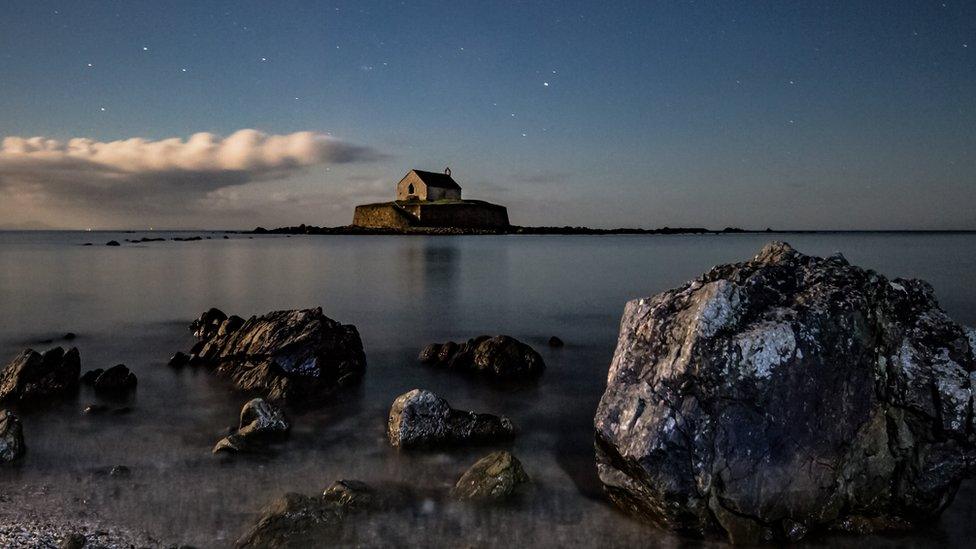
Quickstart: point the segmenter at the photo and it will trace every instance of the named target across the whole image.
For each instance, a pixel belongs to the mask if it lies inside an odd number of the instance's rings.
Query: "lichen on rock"
[[[954,323],[938,306],[932,287],[920,280],[887,279],[875,272],[852,266],[839,254],[825,258],[805,256],[784,243],[771,243],[749,262],[717,266],[684,286],[626,304],[606,389],[595,417],[598,472],[609,498],[626,511],[653,523],[700,537],[723,536],[737,543],[771,539],[794,541],[815,530],[863,531],[916,524],[937,515],[951,499],[974,456],[973,382],[976,377],[976,334]]]

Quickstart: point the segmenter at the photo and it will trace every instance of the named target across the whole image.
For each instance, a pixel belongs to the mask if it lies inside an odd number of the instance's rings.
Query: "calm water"
[[[0,520],[28,516],[97,521],[147,531],[161,540],[211,547],[229,546],[270,498],[287,490],[314,493],[339,478],[408,483],[435,494],[412,507],[371,517],[346,528],[335,543],[368,545],[583,546],[686,545],[681,539],[627,519],[602,502],[594,471],[591,433],[592,415],[601,394],[624,302],[678,285],[715,264],[749,258],[769,239],[759,235],[687,236],[527,237],[242,236],[192,242],[155,242],[106,248],[104,241],[140,237],[139,233],[0,233],[0,358],[4,363],[28,346],[41,350],[65,342],[43,343],[69,331],[77,333],[83,370],[126,363],[140,378],[128,415],[88,417],[79,411],[96,397],[84,391],[76,399],[42,411],[21,411],[29,453],[18,467],[0,469]],[[293,416],[292,436],[268,455],[226,460],[211,456],[212,445],[236,419],[245,398],[230,391],[227,383],[190,368],[175,372],[164,365],[170,355],[193,344],[186,324],[211,305],[245,317],[276,309],[320,306],[332,317],[360,328],[369,365],[364,383],[327,408]],[[492,510],[454,504],[435,495],[448,489],[465,468],[490,449],[398,454],[386,444],[384,429],[389,406],[396,395],[416,387],[432,389],[460,408],[509,414],[523,430],[512,446],[535,483],[516,502]],[[808,254],[844,253],[849,260],[891,276],[922,277],[933,284],[944,308],[959,322],[976,326],[976,235],[823,234],[778,236]],[[541,351],[549,369],[531,389],[503,390],[416,364],[416,354],[426,342],[463,339],[482,333],[509,333]],[[967,483],[945,516],[928,531],[908,537],[871,538],[869,545],[968,545],[976,533],[976,491]],[[129,479],[109,479],[104,472],[119,463],[133,470]],[[551,351],[544,343],[553,334],[567,341],[567,347]],[[843,538],[819,543],[866,544]]]

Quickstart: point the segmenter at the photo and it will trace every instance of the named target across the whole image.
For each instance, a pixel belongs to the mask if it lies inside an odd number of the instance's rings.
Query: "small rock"
[[[176,352],[171,358],[167,364],[172,367],[179,368],[187,365],[190,363],[191,357],[183,352]]]
[[[6,410],[0,410],[0,463],[8,463],[17,460],[24,454],[25,448],[22,425],[18,417],[13,413]]]
[[[114,240],[109,240],[111,241],[106,242],[106,246],[120,246],[120,244],[119,242]]]
[[[109,473],[110,477],[118,478],[122,478],[130,476],[131,472],[127,466],[123,465],[116,465],[112,467]]]
[[[190,328],[194,336],[202,340],[207,340],[216,335],[222,323],[227,319],[227,315],[217,308],[211,308],[205,312],[197,319],[191,323]]]
[[[374,502],[376,495],[374,490],[364,482],[356,480],[340,480],[335,482],[331,485],[323,492],[323,496],[326,500],[333,501],[346,508],[360,508],[369,506]]]
[[[564,346],[564,343],[562,339],[556,336],[552,336],[548,341],[548,346],[555,348],[559,348]]]
[[[137,377],[124,364],[119,364],[106,370],[97,376],[93,384],[94,388],[96,392],[120,394],[131,390],[135,388],[137,384]]]
[[[63,335],[63,339],[69,341],[73,340],[77,337],[75,333],[71,332],[68,332]]]
[[[451,492],[455,498],[466,500],[501,500],[510,497],[519,485],[529,481],[529,476],[525,473],[520,461],[507,451],[498,451],[490,454],[480,459],[462,475]]]
[[[532,378],[541,374],[545,366],[542,357],[531,347],[509,336],[502,335],[493,337],[482,335],[461,344],[451,341],[441,344],[430,344],[423,349],[418,358],[423,363],[456,370],[482,372],[498,379]]]
[[[223,451],[238,452],[252,450],[256,444],[275,438],[283,436],[289,431],[290,425],[281,409],[260,398],[255,398],[246,403],[241,411],[239,427],[237,431],[220,440],[211,451],[216,454]]]
[[[515,433],[515,428],[510,419],[489,414],[462,411],[453,409],[446,400],[427,390],[415,389],[398,397],[391,407],[388,423],[388,437],[392,447],[407,448],[467,443],[483,443],[511,438]]]

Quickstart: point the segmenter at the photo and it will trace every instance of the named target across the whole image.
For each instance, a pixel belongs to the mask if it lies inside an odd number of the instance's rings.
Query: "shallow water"
[[[749,258],[770,238],[764,235],[639,236],[474,236],[470,237],[280,236],[213,235],[211,240],[103,246],[105,241],[142,238],[143,233],[0,232],[0,361],[5,362],[28,346],[41,350],[58,344],[80,347],[83,371],[124,362],[139,375],[139,386],[127,415],[83,416],[79,410],[97,399],[84,388],[78,398],[44,410],[20,410],[29,452],[18,466],[0,469],[0,519],[32,516],[94,521],[146,531],[158,539],[210,547],[229,546],[270,498],[288,490],[313,494],[340,477],[409,484],[429,493],[413,507],[351,523],[333,543],[370,545],[581,546],[685,545],[692,543],[624,517],[602,501],[592,462],[592,415],[601,394],[624,302],[678,285],[716,264]],[[192,345],[187,323],[211,306],[246,317],[271,310],[321,306],[330,317],[359,327],[369,363],[363,383],[323,409],[292,414],[292,435],[267,455],[223,460],[210,454],[213,445],[235,421],[245,397],[231,391],[227,382],[188,368],[176,372],[165,365],[169,356]],[[432,389],[460,408],[508,414],[522,430],[511,446],[535,482],[513,503],[492,510],[454,504],[442,497],[463,470],[490,448],[399,454],[386,443],[384,429],[390,403],[399,394],[415,387]],[[932,283],[943,307],[959,322],[976,326],[976,293],[971,284],[976,265],[976,234],[779,234],[804,253],[823,255],[841,250],[850,261],[890,276],[921,277]],[[483,333],[508,333],[535,346],[548,366],[539,384],[505,389],[417,364],[416,354],[428,342],[463,339]],[[909,536],[823,539],[814,545],[968,545],[976,532],[976,490],[967,482],[949,510],[930,529]],[[130,467],[131,477],[116,480],[105,473],[116,463]],[[552,334],[566,340],[566,347],[552,350],[544,344]],[[57,340],[68,331],[79,334],[72,343]]]

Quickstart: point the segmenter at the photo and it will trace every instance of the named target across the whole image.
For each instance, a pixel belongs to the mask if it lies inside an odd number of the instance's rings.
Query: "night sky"
[[[976,229],[976,2],[399,2],[50,2],[31,0],[0,4],[0,187],[0,228],[243,228],[298,224],[347,225],[356,203],[393,199],[394,184],[410,167],[440,171],[448,165],[468,196],[506,204],[515,225],[674,226],[869,229]]]

